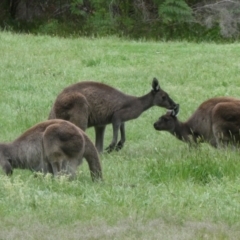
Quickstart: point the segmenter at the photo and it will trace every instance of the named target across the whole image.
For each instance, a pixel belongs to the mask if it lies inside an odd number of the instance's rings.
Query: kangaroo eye
[[[162,96],[162,100],[166,100],[166,96]]]

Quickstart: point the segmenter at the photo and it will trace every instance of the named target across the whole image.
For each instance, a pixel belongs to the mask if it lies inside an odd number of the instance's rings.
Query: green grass
[[[165,110],[155,107],[145,112],[137,119],[126,123],[127,140],[122,151],[101,155],[104,179],[104,183],[92,183],[86,162],[79,169],[77,180],[69,181],[65,178],[53,179],[49,176],[44,177],[40,174],[36,177],[28,170],[15,170],[11,177],[0,174],[0,239],[185,239],[239,239],[240,233],[240,151],[217,150],[204,143],[199,149],[191,149],[168,133],[154,131],[153,124]],[[180,103],[180,120],[186,120],[203,100],[216,96],[239,96],[240,88],[239,80],[240,70],[240,43],[215,45],[206,43],[129,41],[113,37],[96,39],[86,38],[71,39],[53,38],[46,36],[18,35],[0,31],[0,142],[10,142],[34,124],[47,119],[51,106],[57,95],[64,87],[81,80],[94,80],[109,84],[129,94],[140,96],[150,91],[152,78],[157,77],[162,87],[176,102]],[[110,125],[106,130],[105,147],[111,142],[112,130]],[[94,141],[94,129],[88,129],[87,133]]]

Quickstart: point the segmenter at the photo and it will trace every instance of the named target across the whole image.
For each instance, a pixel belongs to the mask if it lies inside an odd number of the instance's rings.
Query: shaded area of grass
[[[5,227],[3,230],[0,226],[0,237],[3,239],[7,239],[11,240],[16,239],[73,239],[117,239],[171,239],[178,240],[182,239],[187,240],[197,239],[195,240],[208,239],[215,239],[219,240],[224,239],[237,239],[240,233],[238,227],[229,227],[223,224],[216,224],[208,222],[199,222],[189,221],[183,224],[175,224],[172,219],[171,222],[162,221],[161,219],[155,219],[148,222],[141,221],[129,218],[119,222],[114,226],[108,224],[102,220],[97,221],[90,224],[85,224],[78,221],[72,224],[69,224],[67,228],[64,226],[58,226],[51,223],[43,223],[25,216],[17,220],[15,219],[10,219],[4,222]],[[17,223],[22,227],[16,230],[11,227]]]

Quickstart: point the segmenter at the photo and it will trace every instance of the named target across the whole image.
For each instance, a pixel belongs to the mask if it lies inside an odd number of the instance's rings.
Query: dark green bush
[[[204,41],[213,41],[234,40],[238,38],[237,20],[231,25],[236,26],[235,29],[227,27],[234,21],[234,16],[239,13],[234,12],[230,22],[225,22],[232,12],[228,12],[226,17],[222,19],[223,23],[217,22],[216,18],[222,11],[222,6],[218,6],[217,10],[212,14],[215,14],[211,27],[204,25],[204,20],[200,19],[201,11],[198,9],[206,9],[199,7],[197,8],[195,4],[203,4],[202,1],[192,0],[147,0],[143,1],[133,0],[109,0],[105,1],[95,0],[51,0],[47,1],[41,0],[5,0],[0,3],[0,27],[20,32],[27,32],[39,34],[45,34],[65,36],[104,36],[113,34],[115,35],[135,38],[158,39],[171,40],[175,39],[179,40]],[[209,17],[207,11],[203,12],[204,17]],[[233,32],[234,39],[230,37]]]

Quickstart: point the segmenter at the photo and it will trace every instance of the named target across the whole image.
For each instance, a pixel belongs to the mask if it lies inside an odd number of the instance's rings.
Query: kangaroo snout
[[[180,105],[176,103],[175,103],[171,98],[171,107],[168,109],[171,110],[175,109]]]
[[[153,127],[156,129],[154,130],[158,130],[157,123],[156,121],[153,125]]]

